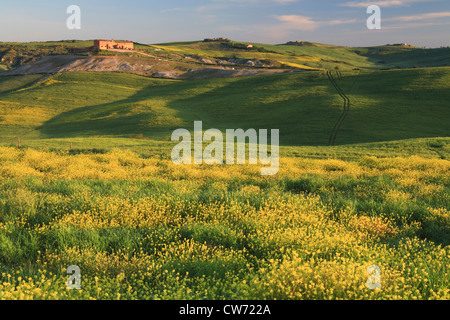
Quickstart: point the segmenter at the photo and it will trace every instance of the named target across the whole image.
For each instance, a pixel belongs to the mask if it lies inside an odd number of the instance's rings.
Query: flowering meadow
[[[418,157],[379,158],[370,155],[354,161],[281,157],[278,175],[261,177],[259,165],[175,165],[168,159],[146,158],[130,150],[113,149],[103,154],[88,153],[72,154],[66,151],[37,150],[29,148],[0,147],[0,299],[138,299],[400,299],[450,299],[450,160]],[[68,289],[66,268],[77,265],[81,272],[81,289]],[[374,265],[381,269],[381,289],[369,289],[367,268]]]

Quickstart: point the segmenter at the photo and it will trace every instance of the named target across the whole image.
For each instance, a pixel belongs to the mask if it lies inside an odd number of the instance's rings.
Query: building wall
[[[95,40],[94,43],[94,47],[100,50],[115,49],[134,50],[134,43],[132,42],[120,42],[104,40]]]

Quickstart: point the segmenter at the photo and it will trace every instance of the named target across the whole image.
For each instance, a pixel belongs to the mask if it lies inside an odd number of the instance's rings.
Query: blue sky
[[[378,1],[358,0],[171,0],[94,0],[2,0],[0,12],[0,41],[43,41],[69,39],[125,39],[145,43],[153,43],[200,40],[209,37],[226,37],[238,41],[272,43],[283,43],[290,40],[300,40],[351,46],[367,46],[406,42],[419,46],[436,47],[450,45],[450,0],[382,0]],[[367,30],[366,22],[370,15],[365,12],[370,4],[380,5],[382,30]],[[65,26],[68,16],[66,12],[68,5],[78,5],[81,9],[81,30],[70,30]]]

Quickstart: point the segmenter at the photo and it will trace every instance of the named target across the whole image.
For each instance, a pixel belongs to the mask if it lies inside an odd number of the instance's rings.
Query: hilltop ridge
[[[381,69],[450,66],[450,48],[430,49],[417,48],[413,46],[391,45],[372,47],[352,47],[338,46],[302,41],[275,45],[256,43],[246,43],[223,39],[206,39],[202,41],[178,42],[155,44],[143,44],[135,42],[135,51],[107,50],[78,52],[74,54],[73,48],[91,48],[94,41],[74,41],[19,43],[0,43],[0,75],[11,75],[64,72],[69,71],[107,71],[126,72],[155,77],[178,79],[193,79],[242,76],[278,73],[288,71],[375,69]]]

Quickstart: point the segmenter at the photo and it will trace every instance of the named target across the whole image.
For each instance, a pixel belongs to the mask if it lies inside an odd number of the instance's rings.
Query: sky
[[[378,1],[358,0],[163,0],[39,0],[1,0],[0,13],[0,41],[11,42],[46,41],[74,39],[87,40],[100,38],[104,39],[129,40],[150,44],[181,41],[193,41],[207,38],[224,37],[237,41],[276,44],[297,40],[348,46],[372,46],[405,42],[422,47],[450,46],[450,0],[382,0]],[[67,26],[66,22],[70,15],[66,9],[71,5],[78,5],[81,11],[81,30],[70,30]],[[367,12],[368,5],[378,5],[381,10],[381,29],[369,30],[366,23],[370,16]]]

